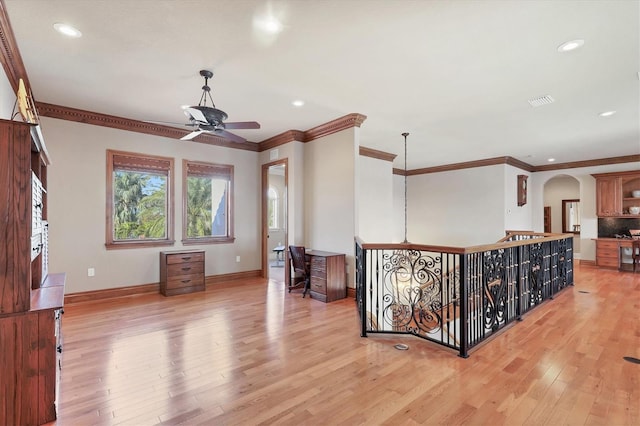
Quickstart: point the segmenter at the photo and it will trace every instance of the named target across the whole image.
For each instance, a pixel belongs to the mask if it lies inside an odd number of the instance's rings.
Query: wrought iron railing
[[[464,248],[418,245],[409,243],[393,244],[365,244],[356,237],[355,248],[356,270],[356,295],[361,321],[361,334],[364,338],[368,333],[391,333],[415,335],[459,351],[460,356],[467,357],[469,350],[530,310],[573,283],[573,236],[569,234],[545,234],[509,231],[504,239],[494,244]]]

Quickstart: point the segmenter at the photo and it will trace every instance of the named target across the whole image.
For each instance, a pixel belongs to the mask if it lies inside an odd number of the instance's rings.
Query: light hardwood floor
[[[538,308],[463,359],[453,352],[415,337],[375,335],[359,338],[359,322],[353,298],[327,304],[285,291],[283,282],[254,279],[216,285],[203,293],[169,297],[154,294],[66,305],[63,323],[64,348],[58,425],[118,424],[127,425],[177,424],[232,425],[275,424],[341,425],[412,424],[640,425],[640,366],[623,360],[624,355],[640,358],[640,275],[578,266],[574,286]],[[392,346],[401,341],[411,349],[401,352]]]

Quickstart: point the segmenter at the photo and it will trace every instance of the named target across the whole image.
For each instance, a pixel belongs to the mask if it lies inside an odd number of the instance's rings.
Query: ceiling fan
[[[224,122],[229,116],[223,111],[216,108],[211,96],[208,80],[214,75],[210,70],[201,70],[200,75],[204,78],[205,82],[202,88],[203,93],[197,106],[192,106],[184,108],[184,112],[190,121],[186,126],[195,127],[195,130],[181,138],[181,140],[190,140],[203,133],[211,133],[235,142],[246,142],[246,139],[227,131],[226,129],[260,129],[260,124],[254,121],[248,122]],[[208,96],[211,106],[206,105]]]

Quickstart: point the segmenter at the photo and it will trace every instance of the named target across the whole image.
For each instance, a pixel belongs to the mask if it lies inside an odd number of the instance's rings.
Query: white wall
[[[351,128],[306,143],[304,153],[305,175],[304,193],[305,205],[305,246],[313,249],[346,254],[348,279],[347,283],[349,287],[354,287],[354,263],[353,259],[355,228],[355,161],[357,145],[356,128]]]
[[[406,177],[394,174],[392,178],[393,192],[393,210],[394,208],[393,217],[393,236],[390,242],[396,243],[404,241],[404,234],[405,226],[404,211],[405,195],[404,191],[405,183],[405,178]]]
[[[415,243],[462,247],[495,242],[504,236],[505,226],[504,215],[505,201],[505,165],[496,165],[476,168],[409,176],[407,185],[408,201],[408,241]],[[513,188],[517,187],[514,181]]]
[[[518,175],[526,175],[530,177],[530,173],[509,165],[504,165],[504,181],[505,206],[503,210],[504,220],[503,237],[506,230],[532,230],[532,226],[531,222],[532,216],[532,210],[531,203],[528,199],[529,189],[527,189],[527,203],[522,206],[518,206],[517,200],[518,190]]]
[[[357,212],[356,234],[365,242],[390,242],[394,240],[394,229],[395,223],[392,162],[358,155],[355,160],[358,169],[357,176],[358,181],[355,201]]]
[[[16,100],[16,96],[4,71],[4,69],[0,68],[0,118],[10,120],[12,115],[14,105]]]
[[[165,138],[60,120],[42,118],[46,141],[52,163],[48,170],[48,218],[50,225],[50,272],[67,272],[67,293],[80,292],[159,282],[159,251],[182,249],[182,159],[187,159],[234,165],[234,213],[235,243],[224,244],[187,246],[206,251],[206,275],[215,275],[260,269],[260,228],[259,169],[257,153]],[[175,206],[175,245],[171,247],[105,250],[106,149],[114,149],[175,158],[174,194]],[[96,277],[86,277],[89,266],[95,268]],[[236,256],[241,256],[241,262],[236,263]]]

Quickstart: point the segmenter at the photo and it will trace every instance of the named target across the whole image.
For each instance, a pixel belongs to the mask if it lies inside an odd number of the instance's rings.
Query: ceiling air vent
[[[528,101],[532,107],[537,107],[555,102],[555,100],[549,95],[546,95],[531,99],[528,100]]]

